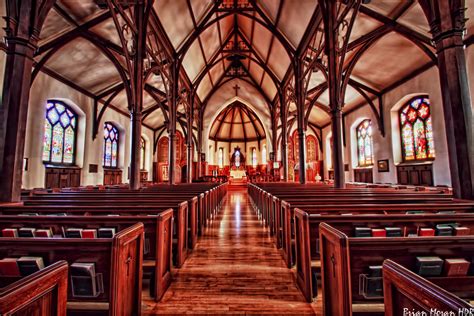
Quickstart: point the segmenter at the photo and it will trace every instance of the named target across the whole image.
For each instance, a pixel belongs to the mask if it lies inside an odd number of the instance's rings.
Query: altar
[[[244,170],[238,169],[234,169],[236,170],[230,170],[230,177],[234,179],[241,179],[246,177],[246,171]]]

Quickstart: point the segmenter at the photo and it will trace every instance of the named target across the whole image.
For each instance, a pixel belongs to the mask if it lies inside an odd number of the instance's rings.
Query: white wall
[[[130,163],[130,118],[111,109],[106,110],[102,120],[99,124],[99,133],[94,141],[92,137],[94,116],[93,109],[93,100],[68,86],[40,72],[31,89],[27,125],[25,151],[24,155],[28,160],[29,168],[23,174],[23,188],[44,187],[45,169],[42,159],[42,140],[44,133],[43,127],[45,114],[45,106],[48,99],[59,99],[76,109],[79,115],[78,134],[76,152],[76,165],[82,168],[81,177],[81,185],[103,184],[103,170],[102,166],[103,148],[103,134],[102,130],[104,122],[109,121],[114,123],[121,131],[119,154],[119,167],[123,172],[123,182],[128,183],[128,167]],[[153,149],[153,131],[143,126],[142,133],[147,143],[146,154],[146,168],[150,181],[152,177]],[[99,166],[98,173],[89,173],[89,164],[95,164]]]

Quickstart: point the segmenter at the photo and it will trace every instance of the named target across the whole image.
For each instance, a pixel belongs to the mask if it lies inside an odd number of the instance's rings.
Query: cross
[[[336,264],[334,254],[332,254],[331,259],[330,257],[333,267],[333,277],[336,277],[336,266],[335,268]]]
[[[126,265],[127,263],[127,276],[129,276],[129,273],[130,263],[132,259],[133,258],[129,255],[125,262]]]
[[[237,84],[232,88],[235,89],[236,96],[238,96],[238,91],[240,88],[238,84]]]

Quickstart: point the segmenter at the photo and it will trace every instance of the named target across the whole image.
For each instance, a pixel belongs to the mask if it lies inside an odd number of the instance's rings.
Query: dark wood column
[[[297,111],[297,123],[299,154],[299,179],[301,184],[306,184],[306,143],[305,120],[305,97],[304,88],[303,65],[299,59],[295,64],[295,92]]]
[[[453,190],[456,197],[470,199],[474,197],[473,189],[474,185],[474,155],[472,109],[466,65],[465,51],[463,42],[465,22],[465,5],[464,1],[445,0],[425,1],[420,2],[429,20],[433,39],[436,44],[444,113],[451,177]]]
[[[193,140],[193,130],[194,108],[194,96],[192,92],[191,95],[189,105],[189,111],[187,121],[187,170],[186,168],[187,173],[186,177],[187,181],[187,183],[192,183],[192,171],[193,159],[192,161],[193,150],[192,146]]]
[[[7,12],[5,31],[6,56],[2,102],[0,110],[0,201],[9,202],[20,201],[21,195],[22,175],[27,117],[33,60],[33,54],[36,48],[39,32],[46,17],[54,2],[50,0],[37,1],[27,0],[20,1],[16,0],[5,0]]]
[[[286,105],[285,92],[280,89],[279,94],[280,107],[281,127],[281,157],[283,173],[283,180],[288,182],[288,163],[287,140],[287,109]]]
[[[131,122],[130,129],[131,135],[130,139],[131,143],[130,176],[129,185],[131,190],[136,190],[140,189],[141,185],[140,169],[141,163],[140,164],[141,156],[141,147],[142,121],[142,111],[137,109],[137,111],[131,111]]]
[[[203,138],[202,134],[203,126],[202,127],[203,121],[203,116],[201,111],[199,111],[199,119],[197,123],[198,127],[197,148],[197,155],[198,153],[197,162],[198,160],[197,167],[197,178],[200,178],[204,173],[202,169],[202,163],[206,161],[201,161],[202,144]]]
[[[171,67],[172,67],[172,80],[171,103],[169,109],[169,130],[168,128],[169,136],[169,184],[176,184],[176,135],[177,113],[178,90],[179,78],[179,73],[178,69],[177,62],[174,62]]]
[[[343,143],[342,136],[343,130],[342,111],[339,109],[334,109],[331,113],[331,121],[332,141],[332,145],[333,149],[331,155],[332,153],[332,163],[334,171],[334,184],[336,188],[345,188],[344,160],[343,162]]]

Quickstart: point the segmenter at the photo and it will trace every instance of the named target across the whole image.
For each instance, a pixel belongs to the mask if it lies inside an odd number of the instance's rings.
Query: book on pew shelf
[[[17,261],[20,271],[22,276],[27,276],[40,270],[44,268],[45,267],[44,262],[42,257],[37,257],[23,256],[25,257],[20,257]]]
[[[18,215],[22,216],[39,216],[39,213],[27,212],[29,213],[24,213]]]
[[[418,237],[418,235],[414,233],[411,233],[406,236],[408,237]]]
[[[19,237],[31,237],[29,238],[35,237],[35,233],[36,229],[34,228],[23,227],[19,229],[18,232]]]
[[[453,229],[452,227],[448,225],[447,225],[440,224],[436,225],[436,236],[452,236],[453,234]]]
[[[98,231],[98,237],[101,238],[113,238],[116,232],[116,229],[112,227],[106,228],[108,227],[103,227],[105,228],[99,228]]]
[[[419,234],[417,234],[421,237],[431,236],[435,236],[435,230],[431,228],[420,228],[419,230]]]
[[[37,229],[35,233],[35,237],[40,237],[49,238],[53,237],[53,233],[51,229],[51,228],[49,229]]]
[[[121,216],[119,214],[108,214],[106,215],[112,217]]]
[[[438,211],[437,214],[454,214],[457,212],[450,210],[440,210],[442,211]]]
[[[56,213],[52,214],[46,214],[46,216],[50,216],[52,217],[59,216],[67,216],[67,213]]]
[[[423,214],[426,212],[419,210],[413,210],[411,211],[407,211],[406,214],[410,214],[412,215],[419,214]]]
[[[466,276],[468,273],[470,265],[470,262],[462,258],[452,258],[448,259],[445,259],[444,266],[444,275],[447,276]]]
[[[397,227],[385,227],[386,235],[388,237],[402,237],[402,232],[401,228]]]
[[[372,229],[372,237],[387,237],[386,230],[384,229]]]
[[[82,238],[82,229],[80,228],[67,228],[65,231],[65,237],[68,238]]]
[[[454,230],[454,235],[457,236],[463,236],[470,235],[470,228],[466,227],[455,227]]]
[[[421,276],[440,276],[442,273],[443,265],[443,261],[442,259],[438,257],[433,256],[431,257],[416,257],[416,265],[417,273]]]
[[[82,238],[90,239],[97,238],[97,230],[95,229],[83,229],[81,234]]]
[[[95,263],[90,263],[76,262],[70,265],[70,269],[71,283],[72,293],[74,297],[95,297],[99,294],[97,288],[95,267]]]
[[[2,230],[2,237],[9,237],[14,238],[19,237],[18,233],[18,229],[14,228],[6,228]]]
[[[0,275],[3,276],[21,276],[21,275],[17,262],[18,258],[3,258],[5,259],[0,259]]]
[[[370,228],[368,227],[356,227],[355,230],[355,237],[370,237],[372,236],[372,232]]]

